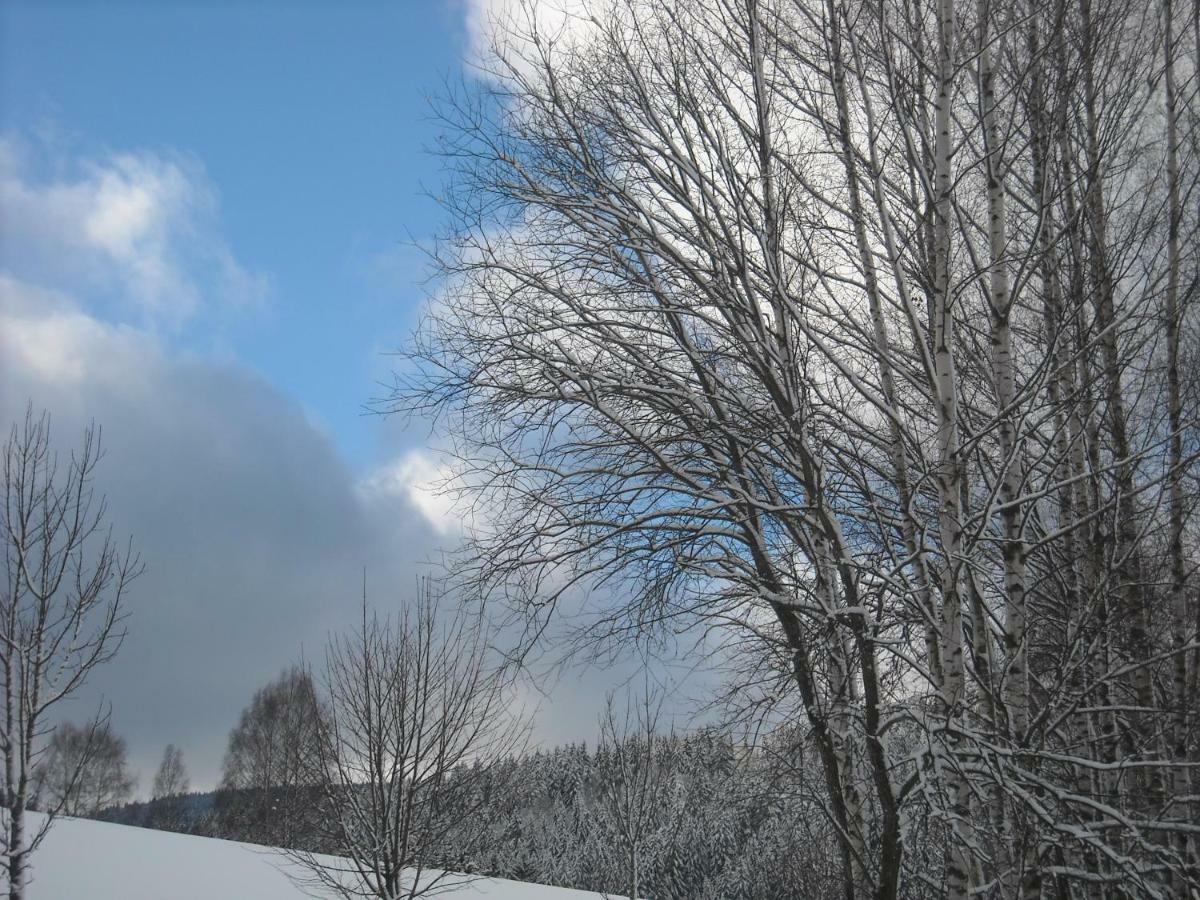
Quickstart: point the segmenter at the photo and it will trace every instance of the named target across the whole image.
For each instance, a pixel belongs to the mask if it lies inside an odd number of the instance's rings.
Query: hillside
[[[333,897],[294,884],[287,873],[297,871],[290,862],[276,852],[259,846],[80,819],[62,818],[57,820],[34,857],[30,900],[210,900],[214,898],[266,900],[302,900],[313,897]],[[598,900],[601,894],[498,879],[475,879],[438,895],[453,900]],[[38,814],[32,814],[34,828],[40,821]]]

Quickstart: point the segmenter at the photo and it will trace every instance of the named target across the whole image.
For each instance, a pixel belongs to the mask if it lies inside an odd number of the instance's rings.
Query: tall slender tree
[[[152,790],[152,800],[158,800],[176,796],[187,792],[191,784],[183,760],[182,750],[173,744],[168,744],[165,750],[164,755],[154,779]]]
[[[105,498],[93,495],[94,479],[100,456],[100,431],[87,427],[80,446],[62,461],[52,448],[49,415],[35,416],[31,405],[21,423],[14,424],[3,450],[3,514],[0,527],[6,574],[0,593],[0,673],[5,707],[0,742],[4,765],[0,853],[5,861],[10,897],[19,900],[25,896],[30,857],[71,795],[67,790],[42,803],[47,815],[36,829],[28,830],[25,810],[31,800],[32,779],[45,752],[58,705],[80,690],[94,670],[116,655],[124,636],[124,603],[130,584],[143,569],[129,542],[121,545],[112,539]],[[85,760],[93,738],[105,732],[102,714],[83,728]]]
[[[657,832],[670,828],[679,809],[672,801],[675,787],[672,781],[677,743],[658,731],[664,694],[651,688],[647,679],[639,696],[626,694],[623,710],[618,711],[613,696],[609,697],[600,721],[598,756],[600,760],[600,793],[625,855],[626,897],[637,900],[652,839]]]
[[[291,667],[256,692],[231,732],[224,760],[221,786],[220,815],[241,839],[287,847],[293,845],[307,832],[319,778],[318,763],[320,721],[323,714],[311,676],[300,667]]]

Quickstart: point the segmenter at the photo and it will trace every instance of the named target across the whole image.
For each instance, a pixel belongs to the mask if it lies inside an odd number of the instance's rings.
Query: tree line
[[[757,750],[716,725],[686,733],[659,730],[656,714],[662,695],[652,694],[610,704],[599,724],[594,746],[582,743],[459,764],[448,776],[460,786],[427,807],[425,821],[439,823],[418,853],[420,866],[473,876],[492,876],[630,896],[662,898],[838,898],[837,839],[811,796],[817,774],[812,745],[799,730],[779,735]],[[215,792],[190,796],[177,817],[164,817],[159,801],[118,805],[99,814],[104,820],[287,848],[298,854],[346,854],[343,836],[332,828],[327,788],[318,783],[319,736],[316,729],[294,726],[319,714],[313,682],[301,669],[291,669],[258,691],[231,734],[221,787]],[[365,796],[372,788],[365,778],[351,788]]]

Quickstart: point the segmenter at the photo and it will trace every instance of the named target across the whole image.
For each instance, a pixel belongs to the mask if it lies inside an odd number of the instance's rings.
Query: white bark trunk
[[[951,108],[954,90],[954,49],[956,26],[954,0],[938,0],[938,75],[934,123],[934,184],[935,188],[933,333],[938,423],[937,427],[939,516],[940,538],[944,556],[941,578],[941,638],[943,681],[941,694],[947,734],[936,751],[948,755],[941,769],[950,803],[951,827],[955,836],[947,856],[946,875],[947,900],[967,900],[971,888],[972,844],[969,788],[952,755],[959,742],[954,733],[961,728],[965,694],[961,581],[964,558],[960,492],[964,467],[960,454],[953,300],[950,283],[952,162]]]

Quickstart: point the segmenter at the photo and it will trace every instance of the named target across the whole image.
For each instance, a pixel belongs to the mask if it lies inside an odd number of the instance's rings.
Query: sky
[[[145,793],[167,742],[181,746],[196,788],[215,784],[229,730],[255,690],[298,657],[317,658],[328,634],[351,623],[366,569],[372,603],[385,609],[401,604],[458,532],[452,509],[428,487],[440,471],[428,424],[366,414],[395,362],[387,353],[403,345],[433,290],[421,249],[445,224],[434,199],[442,178],[429,99],[471,72],[489,7],[464,0],[317,2],[39,2],[0,0],[0,415],[14,422],[28,405],[51,412],[54,444],[66,454],[90,420],[101,427],[106,454],[97,477],[116,535],[131,535],[147,567],[129,597],[128,637],[116,659],[97,674],[66,712],[79,719],[106,703]],[[543,744],[592,737],[601,699],[622,670],[567,679],[537,715],[536,738]]]

